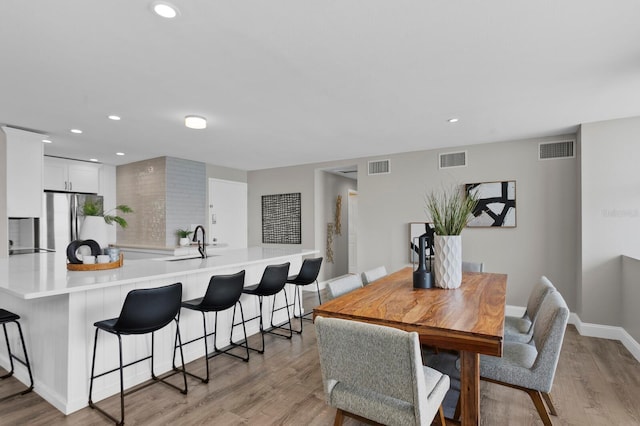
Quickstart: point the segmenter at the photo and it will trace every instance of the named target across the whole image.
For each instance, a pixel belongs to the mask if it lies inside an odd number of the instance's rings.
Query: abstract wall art
[[[411,222],[409,225],[409,261],[413,264],[417,264],[419,261],[419,256],[418,237],[426,233],[429,235],[429,244],[426,255],[428,259],[429,254],[433,254],[433,241],[434,231],[433,224],[425,222]]]
[[[301,244],[301,193],[282,194],[266,195],[262,196],[262,243],[285,244]]]
[[[476,195],[478,199],[478,203],[473,213],[474,218],[468,223],[468,227],[516,227],[516,181],[502,181],[500,182],[490,182],[466,184],[465,187],[467,194],[472,194]]]

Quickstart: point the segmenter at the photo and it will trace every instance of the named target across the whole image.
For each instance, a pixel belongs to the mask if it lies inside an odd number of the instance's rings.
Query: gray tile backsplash
[[[187,228],[192,224],[201,224],[205,217],[206,181],[206,167],[205,163],[169,157],[162,157],[118,166],[116,170],[117,180],[117,204],[128,204],[135,212],[126,216],[129,225],[127,229],[117,231],[117,243],[124,244],[160,247],[172,247],[177,245],[177,238],[174,232],[179,228]]]

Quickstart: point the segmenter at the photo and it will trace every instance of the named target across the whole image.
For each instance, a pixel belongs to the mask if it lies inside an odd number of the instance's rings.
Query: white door
[[[348,273],[358,273],[357,258],[357,217],[358,195],[357,191],[349,190],[348,197]]]
[[[216,242],[229,248],[246,248],[248,239],[247,220],[247,184],[242,182],[236,182],[210,178],[209,181],[209,218],[208,243]]]

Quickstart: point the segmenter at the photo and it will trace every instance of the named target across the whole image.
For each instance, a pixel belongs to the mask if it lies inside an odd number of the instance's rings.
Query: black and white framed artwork
[[[478,203],[473,212],[474,217],[468,224],[469,227],[516,227],[516,181],[502,181],[500,182],[490,182],[466,184],[465,187],[467,194],[472,194],[476,195],[478,199]]]
[[[409,261],[413,264],[417,264],[419,261],[419,243],[418,238],[427,232],[428,238],[427,249],[425,255],[426,258],[433,254],[433,248],[434,226],[432,223],[424,222],[411,222],[409,225]]]
[[[301,193],[282,194],[266,195],[262,196],[262,243],[285,244],[301,244]]]

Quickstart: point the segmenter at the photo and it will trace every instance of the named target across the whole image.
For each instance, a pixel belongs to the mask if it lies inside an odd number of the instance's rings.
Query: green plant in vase
[[[450,289],[459,287],[462,279],[462,247],[460,234],[472,217],[472,213],[478,202],[477,196],[473,194],[466,194],[458,188],[454,188],[440,192],[431,192],[426,195],[426,211],[434,225],[434,232],[435,282],[437,286]]]
[[[84,216],[102,216],[106,224],[118,223],[124,230],[128,225],[127,221],[121,216],[110,213],[119,211],[124,214],[129,213],[133,213],[133,209],[126,205],[122,204],[106,212],[103,212],[103,206],[101,201],[93,200],[86,200],[83,206],[83,212]]]
[[[118,224],[123,229],[128,226],[127,221],[121,216],[114,213],[119,212],[123,214],[129,213],[133,213],[133,209],[128,206],[123,204],[104,212],[102,201],[98,200],[87,199],[82,207],[82,211],[85,217],[80,234],[80,238],[84,240],[91,239],[95,240],[103,248],[107,248],[107,234],[106,225],[110,225],[114,223]]]
[[[182,246],[189,246],[191,242],[189,238],[189,237],[193,232],[193,231],[185,229],[177,229],[176,234],[179,238],[179,245]]]

